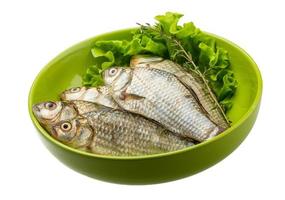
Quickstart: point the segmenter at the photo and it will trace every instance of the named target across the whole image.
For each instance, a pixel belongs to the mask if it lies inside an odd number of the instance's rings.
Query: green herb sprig
[[[217,98],[208,84],[209,82],[206,77],[206,75],[209,69],[205,69],[202,73],[199,68],[195,63],[192,58],[192,57],[191,53],[184,48],[179,39],[176,38],[175,35],[172,35],[162,29],[164,28],[159,24],[154,25],[156,26],[152,26],[149,24],[143,25],[138,23],[139,26],[142,34],[153,35],[157,37],[163,38],[166,43],[172,50],[169,55],[170,59],[174,61],[182,64],[186,71],[191,71],[192,74],[196,74],[202,81],[204,86],[205,86],[207,92],[211,97],[214,102],[216,107],[218,107],[220,111],[221,109],[222,114],[228,123],[231,123],[228,120],[223,108],[222,108],[217,100]],[[182,62],[181,60],[182,57]]]
[[[83,79],[83,85],[90,86],[96,86],[104,84],[101,74],[103,70],[115,65],[128,67],[131,56],[139,54],[147,54],[154,55],[173,60],[181,65],[186,69],[192,72],[201,78],[207,89],[212,97],[216,97],[216,105],[222,108],[226,112],[232,107],[232,97],[234,96],[237,86],[237,82],[231,69],[229,57],[226,50],[216,45],[216,41],[194,26],[193,22],[188,22],[181,25],[177,24],[183,15],[177,13],[168,12],[163,15],[156,16],[155,18],[158,22],[154,25],[147,24],[143,25],[139,24],[139,28],[133,31],[131,40],[105,40],[96,42],[94,47],[91,52],[94,58],[94,64],[89,66]]]

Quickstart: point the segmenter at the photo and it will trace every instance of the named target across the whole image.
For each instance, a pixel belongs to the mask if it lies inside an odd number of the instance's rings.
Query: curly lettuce
[[[193,61],[198,67],[200,72],[203,73],[216,97],[220,104],[224,109],[226,111],[230,109],[232,105],[232,99],[237,87],[237,80],[235,79],[233,71],[231,70],[229,57],[226,50],[217,46],[215,40],[204,33],[191,22],[184,23],[183,25],[178,25],[180,18],[184,15],[177,13],[168,12],[164,15],[159,15],[155,17],[157,23],[149,28],[143,28],[147,26],[143,26],[133,32],[131,40],[115,40],[97,41],[91,51],[94,58],[94,65],[89,66],[83,79],[83,85],[88,86],[97,86],[103,84],[101,73],[106,69],[112,66],[128,66],[131,56],[139,54],[149,54],[164,57],[162,58],[170,59],[184,66],[185,59],[177,56],[178,49],[163,35],[165,34],[178,40],[183,47],[192,57]]]

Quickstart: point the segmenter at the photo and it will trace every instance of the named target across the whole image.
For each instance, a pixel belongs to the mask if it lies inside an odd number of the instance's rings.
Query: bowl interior
[[[50,100],[59,100],[59,94],[65,89],[76,86],[81,86],[82,77],[85,72],[87,67],[92,63],[92,56],[90,51],[96,40],[119,39],[130,39],[131,35],[130,33],[132,29],[126,30],[118,31],[102,35],[84,41],[66,50],[49,63],[39,74],[36,78],[31,89],[29,99],[29,110],[31,114],[32,105],[39,102]],[[258,84],[261,84],[258,70],[255,64],[249,56],[237,46],[227,40],[211,34],[208,35],[215,38],[218,45],[226,49],[229,53],[232,68],[238,81],[238,86],[236,94],[234,97],[234,103],[232,108],[228,113],[229,119],[232,121],[233,125],[239,121],[247,112],[253,104],[255,99],[258,94]],[[55,140],[51,137],[42,129],[42,133],[51,140]],[[31,115],[33,122],[39,127],[38,121]]]

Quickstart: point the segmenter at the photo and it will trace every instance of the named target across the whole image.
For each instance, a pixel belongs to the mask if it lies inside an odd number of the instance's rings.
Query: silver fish
[[[32,109],[34,114],[39,122],[42,124],[55,124],[59,122],[64,120],[73,118],[77,116],[78,112],[74,109],[73,105],[66,105],[62,102],[58,102],[46,101],[48,102],[38,103],[40,104],[35,104]]]
[[[181,136],[191,138],[201,142],[214,136],[220,133],[223,130],[214,123],[204,114],[196,100],[186,87],[172,74],[158,69],[143,67],[129,68],[115,67],[109,69],[104,72],[104,83],[110,87],[113,99],[124,109],[130,112],[139,114],[156,121],[162,125],[167,129]]]
[[[154,68],[168,72],[175,75],[191,92],[193,92],[201,106],[205,111],[210,119],[222,128],[226,129],[229,127],[229,123],[221,107],[217,106],[217,102],[210,94],[206,86],[202,80],[198,75],[194,73],[186,72],[179,64],[175,63],[170,60],[164,59],[160,57],[145,55],[137,55],[132,57],[130,64],[131,67],[145,67]]]
[[[90,103],[82,101],[74,101],[70,102],[53,102],[56,111],[49,111],[45,109],[45,103],[37,104],[33,110],[36,117],[46,129],[54,138],[67,145],[72,147],[97,154],[117,156],[133,156],[155,154],[177,150],[194,145],[190,140],[181,138],[160,126],[156,123],[150,121],[141,116],[134,114],[98,105],[94,103]],[[49,116],[49,118],[54,120],[42,120],[43,116]],[[86,111],[86,107],[93,111],[84,113],[83,110]],[[62,119],[56,116],[70,116]],[[70,115],[70,109],[74,109],[72,113],[78,113]],[[81,115],[77,112],[80,111]]]
[[[96,103],[109,107],[114,109],[119,108],[118,104],[114,101],[111,95],[110,95],[108,87],[102,86],[101,86],[97,88],[93,87],[88,88],[86,87],[77,87],[71,88],[62,92],[60,96],[63,101],[81,100]]]
[[[85,113],[95,111],[100,108],[101,109],[105,108],[105,107],[101,105],[83,101],[75,101],[67,102],[69,103],[59,101],[55,102],[51,101],[46,101],[48,102],[44,102],[33,105],[32,110],[38,121],[43,125],[48,124],[50,125],[58,123],[59,121],[63,121],[69,119],[75,118],[77,115],[81,115]]]

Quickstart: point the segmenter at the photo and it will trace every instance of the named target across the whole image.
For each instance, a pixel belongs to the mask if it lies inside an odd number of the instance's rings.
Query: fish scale
[[[223,114],[223,110],[217,106],[214,97],[212,97],[207,89],[205,84],[202,79],[198,75],[194,73],[186,72],[180,65],[169,60],[158,57],[152,57],[145,55],[137,55],[132,57],[131,62],[131,67],[146,67],[153,68],[165,71],[170,73],[174,75],[189,89],[194,92],[200,103],[203,108],[207,112],[210,119],[218,125],[225,129],[229,127],[229,123]]]
[[[181,149],[194,144],[191,141],[182,139],[173,134],[154,123],[147,120],[142,117],[121,111],[104,109],[96,114],[94,112],[83,114],[93,129],[95,134],[94,138],[90,146],[91,151],[95,152],[103,149],[109,149],[112,154],[111,149],[117,155],[141,155],[161,153]],[[105,146],[105,148],[98,148],[98,146]],[[108,136],[112,135],[112,137]]]
[[[33,111],[36,117],[39,121],[54,138],[67,145],[78,149],[102,155],[123,156],[133,156],[155,154],[177,150],[194,145],[193,141],[178,136],[165,129],[160,125],[139,115],[120,110],[115,109],[89,102],[83,101],[72,101],[68,102],[43,102],[33,106]],[[48,109],[47,104],[51,105],[53,109]]]
[[[167,72],[156,69],[141,67],[135,67],[137,68],[125,69],[123,70],[132,70],[132,75],[130,83],[124,88],[125,99],[119,97],[117,92],[112,93],[114,100],[125,110],[145,116],[158,122],[169,130],[185,137],[189,137],[199,141],[203,141],[219,133],[220,130],[218,126],[211,121],[201,110],[196,100],[185,86],[179,82],[175,76]]]

